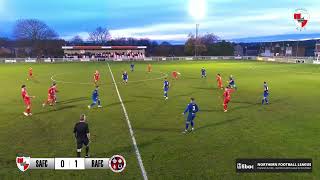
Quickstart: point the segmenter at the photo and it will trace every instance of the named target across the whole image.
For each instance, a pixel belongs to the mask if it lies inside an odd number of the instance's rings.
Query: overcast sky
[[[22,18],[36,18],[46,22],[50,26],[57,31],[60,37],[68,39],[75,35],[80,34],[85,40],[88,36],[88,31],[92,31],[96,26],[104,26],[110,29],[112,37],[128,37],[147,38],[159,40],[184,40],[190,32],[194,32],[196,22],[200,24],[200,33],[212,32],[224,39],[228,39],[272,35],[301,33],[294,28],[296,28],[293,18],[293,11],[298,8],[303,8],[307,9],[310,15],[310,21],[303,33],[316,33],[320,32],[320,0],[133,0],[22,0],[0,0],[0,36],[10,36],[15,20]],[[193,4],[190,11],[189,1],[197,1],[198,3]],[[195,17],[194,15],[204,15],[201,17]]]

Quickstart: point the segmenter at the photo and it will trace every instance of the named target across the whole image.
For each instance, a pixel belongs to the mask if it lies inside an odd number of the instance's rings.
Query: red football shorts
[[[229,98],[225,98],[224,100],[224,104],[228,104],[230,100]]]
[[[31,103],[30,99],[24,99],[24,102],[26,106],[30,106],[31,104]]]

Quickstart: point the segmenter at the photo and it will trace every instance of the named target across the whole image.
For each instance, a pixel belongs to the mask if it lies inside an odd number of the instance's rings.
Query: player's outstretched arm
[[[91,133],[87,133],[87,137],[89,141],[91,141],[90,134]]]
[[[77,137],[76,133],[77,131],[76,126],[75,124],[73,132],[75,137],[76,139]]]
[[[184,114],[188,112],[188,105],[183,113]]]
[[[89,140],[90,142],[90,134],[88,124],[86,126],[86,133],[87,137]]]

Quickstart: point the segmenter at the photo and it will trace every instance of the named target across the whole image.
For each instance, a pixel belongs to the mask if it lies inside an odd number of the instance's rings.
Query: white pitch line
[[[140,168],[142,175],[144,180],[148,180],[147,174],[145,169],[143,163],[139,150],[137,144],[134,134],[134,132],[132,128],[131,123],[129,119],[129,117],[123,102],[121,96],[114,78],[114,76],[110,67],[109,63],[108,62],[108,66],[113,82],[113,83],[116,89],[118,96],[119,100],[121,103],[124,114],[126,119],[130,134],[137,158]]]

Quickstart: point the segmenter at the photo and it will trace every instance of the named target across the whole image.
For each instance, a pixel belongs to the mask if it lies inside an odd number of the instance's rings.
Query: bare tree
[[[201,37],[195,38],[195,36],[194,35],[190,33],[188,36],[188,38],[186,42],[185,41],[185,45],[184,50],[186,55],[194,55],[195,53],[195,49],[197,50],[197,54],[200,55],[201,55],[207,51],[207,49],[205,45],[202,41]]]
[[[212,33],[208,33],[200,37],[202,43],[206,45],[211,45],[216,43],[220,41],[220,38],[214,34]]]
[[[101,27],[97,27],[94,31],[89,34],[89,40],[95,42],[93,43],[102,44],[107,43],[110,39],[111,37],[108,29],[106,28],[104,28],[100,26]]]
[[[21,19],[16,21],[13,32],[14,37],[19,40],[30,40],[34,41],[39,40],[43,40],[56,39],[58,36],[56,32],[52,29],[45,23],[44,22],[37,19]]]
[[[80,37],[82,36],[77,35],[75,36],[69,41],[73,44],[82,44],[84,42],[82,38]]]

